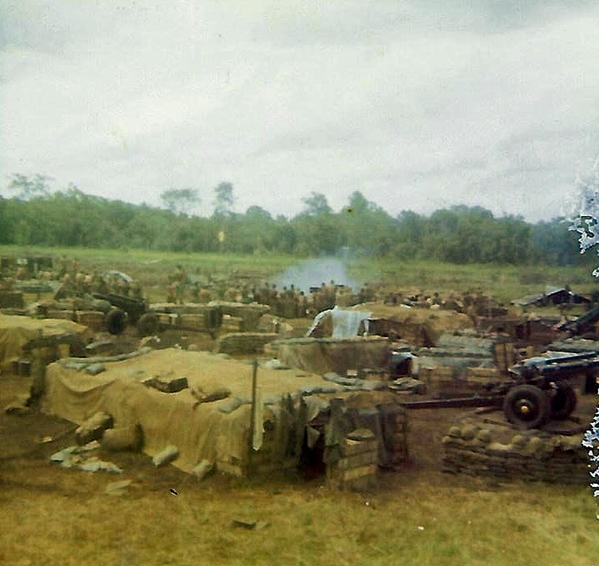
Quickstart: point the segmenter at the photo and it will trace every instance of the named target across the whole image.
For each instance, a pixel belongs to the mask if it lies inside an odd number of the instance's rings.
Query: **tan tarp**
[[[76,335],[84,339],[91,335],[87,327],[68,320],[56,319],[36,319],[25,316],[19,316],[0,314],[0,363],[3,370],[14,360],[22,357],[22,348],[30,341],[37,338],[67,335]]]
[[[372,314],[372,318],[383,318],[401,323],[400,337],[414,345],[421,345],[421,332],[423,325],[430,337],[435,344],[441,334],[474,327],[473,322],[468,315],[456,311],[431,308],[409,307],[401,305],[395,306],[372,302],[361,304],[351,308],[357,310],[369,310]]]
[[[272,350],[280,361],[286,365],[299,368],[323,375],[328,372],[336,372],[341,375],[345,375],[348,369],[373,368],[387,368],[389,364],[390,347],[388,338],[378,337],[358,337],[342,339],[326,338],[307,338],[295,338],[273,342],[267,346],[268,351]]]
[[[98,411],[103,411],[113,416],[115,429],[140,424],[144,434],[144,452],[153,457],[169,445],[177,445],[180,457],[173,464],[185,471],[190,471],[203,460],[236,464],[247,459],[251,404],[252,363],[225,359],[221,356],[205,352],[193,352],[166,348],[126,360],[103,363],[105,371],[91,376],[82,365],[78,370],[74,364],[86,362],[81,359],[61,360],[48,366],[46,373],[46,388],[42,405],[44,411],[80,424]],[[340,386],[324,381],[321,377],[296,369],[278,370],[259,367],[258,372],[258,384],[264,404],[264,419],[268,421],[283,395],[292,394],[297,397],[303,393],[340,390]],[[165,393],[144,385],[143,381],[156,377],[163,381],[186,377],[190,387],[175,393]],[[224,387],[232,392],[228,398],[206,403],[198,403],[190,388],[195,388],[209,394]],[[221,412],[224,408],[229,407],[236,399],[244,403],[229,413]]]

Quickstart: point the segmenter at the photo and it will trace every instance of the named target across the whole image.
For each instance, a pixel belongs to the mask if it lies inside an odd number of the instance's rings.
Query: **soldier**
[[[298,295],[297,310],[297,316],[301,318],[306,317],[308,308],[307,298],[304,292],[300,291]]]
[[[186,283],[187,283],[187,275],[180,263],[176,268],[173,279],[175,295],[175,302],[179,304],[183,304],[184,303]]]
[[[199,302],[200,292],[200,287],[199,282],[195,281],[191,286],[191,293],[194,304]]]

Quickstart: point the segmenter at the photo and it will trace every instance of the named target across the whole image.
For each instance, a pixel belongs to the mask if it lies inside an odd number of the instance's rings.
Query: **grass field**
[[[118,454],[108,456],[125,470],[122,475],[93,474],[63,469],[47,461],[50,453],[73,443],[72,424],[37,413],[23,416],[0,414],[0,563],[12,566],[155,566],[240,565],[481,566],[596,566],[599,555],[599,508],[588,485],[569,486],[538,483],[506,482],[440,473],[441,437],[461,410],[425,411],[413,413],[410,436],[411,462],[400,470],[380,474],[378,488],[360,494],[330,490],[322,477],[307,481],[296,475],[241,480],[215,475],[200,482],[172,467],[155,469],[146,455]],[[380,282],[383,288],[442,292],[480,290],[504,301],[543,290],[545,283],[570,284],[576,292],[590,292],[596,285],[588,270],[533,267],[463,266],[401,262],[380,262],[363,260],[349,262],[348,270],[359,281]],[[0,256],[12,253],[48,253],[77,258],[83,269],[118,269],[133,275],[159,299],[163,279],[180,262],[192,274],[197,269],[227,276],[234,272],[270,279],[298,261],[293,258],[159,254],[121,250],[20,250],[0,248]],[[28,388],[27,378],[12,378],[0,377],[0,399],[3,406]],[[114,481],[132,480],[120,496],[109,495],[105,489]],[[251,529],[236,527],[234,521],[258,522],[265,528]],[[38,442],[44,435],[61,439],[46,445]]]
[[[478,291],[491,295],[506,305],[512,300],[524,295],[542,292],[547,284],[558,286],[569,285],[575,291],[585,295],[599,288],[598,281],[592,276],[588,267],[518,266],[484,265],[460,265],[435,262],[378,260],[369,258],[346,259],[347,274],[360,284],[366,282],[378,284],[383,291],[401,290],[412,293],[422,292],[447,294],[451,292]],[[248,256],[217,254],[164,253],[133,250],[114,250],[23,248],[0,246],[0,256],[36,254],[77,259],[81,268],[88,271],[113,269],[126,272],[139,281],[151,300],[164,300],[166,279],[179,263],[183,265],[191,278],[200,274],[209,274],[216,277],[247,276],[261,280],[271,280],[293,266],[299,265],[306,260],[287,256]],[[329,281],[324,271],[321,279]]]
[[[412,463],[397,471],[380,473],[378,487],[363,493],[332,491],[321,477],[307,481],[293,474],[242,480],[216,475],[200,482],[172,467],[156,469],[147,456],[123,453],[106,456],[124,469],[122,476],[66,470],[48,462],[47,456],[58,448],[52,444],[33,447],[38,434],[58,435],[72,425],[39,414],[22,417],[1,415],[3,462],[0,489],[0,563],[15,566],[95,565],[99,566],[226,565],[387,565],[442,566],[467,565],[528,566],[532,564],[592,566],[599,554],[599,522],[594,515],[599,511],[588,486],[568,486],[517,482],[499,483],[493,480],[443,474],[438,470],[441,432],[463,410],[419,411],[411,421]],[[114,481],[132,481],[119,497],[107,493],[107,487]],[[250,529],[235,527],[234,521],[260,524],[264,528]],[[65,436],[58,447],[72,444],[72,437]],[[27,456],[10,457],[28,450]]]

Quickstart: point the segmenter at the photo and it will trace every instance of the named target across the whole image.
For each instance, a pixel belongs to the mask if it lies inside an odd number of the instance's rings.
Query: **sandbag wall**
[[[215,351],[219,353],[234,354],[243,354],[262,353],[266,344],[277,339],[279,335],[275,333],[242,333],[237,332],[224,335],[218,338]]]
[[[588,458],[586,449],[582,445],[582,434],[567,436],[547,433],[539,430],[507,431],[503,428],[497,428],[485,424],[465,423],[450,428],[443,440],[444,451],[443,470],[447,472],[496,477],[502,479],[515,479],[574,484],[588,484]]]
[[[429,386],[429,391],[434,392],[452,390],[460,390],[475,391],[480,390],[483,385],[500,380],[503,372],[514,363],[514,355],[513,344],[508,341],[464,335],[445,334],[440,337],[437,347],[419,349],[417,353],[419,362],[419,372],[418,377]]]

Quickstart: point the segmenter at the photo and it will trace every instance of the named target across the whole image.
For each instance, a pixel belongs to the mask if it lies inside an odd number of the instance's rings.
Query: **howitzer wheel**
[[[122,310],[118,308],[114,308],[107,313],[105,317],[105,322],[106,328],[110,334],[117,335],[122,333],[125,329],[127,325],[128,319],[127,314]]]
[[[563,420],[569,417],[575,409],[577,404],[577,399],[576,394],[572,386],[568,384],[559,384],[550,401],[550,415],[552,419],[559,420]]]
[[[550,415],[550,403],[547,395],[544,391],[533,385],[523,384],[512,388],[506,395],[503,404],[504,413],[509,422],[521,428],[527,429],[542,426],[548,419]]]

